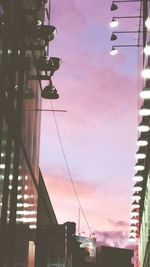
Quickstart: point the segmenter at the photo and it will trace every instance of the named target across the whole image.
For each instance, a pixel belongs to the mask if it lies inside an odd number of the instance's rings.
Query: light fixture
[[[130,236],[128,240],[130,242],[136,242],[136,238],[135,238],[132,236]]]
[[[41,97],[45,99],[58,99],[59,97],[59,95],[56,89],[52,84],[50,81],[49,85],[48,85],[43,89],[41,93]]]
[[[130,16],[116,17],[116,16],[112,18],[112,20],[109,25],[110,25],[111,28],[114,28],[118,26],[119,24],[117,19],[125,19],[138,18],[142,18],[139,16]]]
[[[114,11],[118,9],[118,6],[113,2],[112,1],[111,10],[112,11]]]
[[[44,58],[37,59],[35,63],[36,67],[38,71],[45,71],[45,72],[49,71],[51,72],[51,76],[53,75],[55,71],[59,69],[61,62],[62,62],[60,58],[54,57],[46,58],[48,57],[42,57]]]
[[[135,183],[135,185],[133,187],[133,191],[136,192],[142,191],[142,189],[141,182],[139,182]]]
[[[110,52],[111,55],[116,55],[118,52],[118,50],[114,47],[113,46]]]
[[[134,192],[134,194],[132,196],[132,200],[138,201],[142,198],[141,197],[138,192]]]
[[[138,216],[139,215],[139,211],[137,209],[134,209],[131,211],[131,214],[132,216]],[[136,229],[134,229],[134,231],[136,231]],[[133,229],[132,229],[133,230]]]
[[[124,2],[122,3],[127,2],[138,2],[141,0],[127,0],[123,1],[113,1],[111,7],[111,11],[114,11],[118,9],[118,6],[114,3],[120,3]]]
[[[139,111],[139,115],[144,116],[149,116],[150,114],[150,100],[145,100],[143,103],[143,104],[140,109]]]
[[[113,33],[112,31],[111,40],[112,41],[118,40],[117,39],[117,35],[115,34],[124,34],[128,33],[126,34],[135,33],[139,33],[139,31],[114,31]]]
[[[148,145],[148,142],[146,136],[141,134],[141,135],[138,139],[136,143],[138,146],[143,146],[141,147],[146,146]]]
[[[132,208],[140,208],[139,202],[138,204],[136,201],[133,201],[131,205]]]
[[[138,231],[137,230],[137,226],[133,224],[130,225],[130,230]]]
[[[142,160],[140,159],[136,164],[134,167],[135,170],[137,171],[141,171],[145,169],[144,165]]]
[[[132,224],[136,224],[140,221],[135,217],[133,216],[130,220],[130,221]]]
[[[110,27],[113,28],[117,27],[119,23],[118,22],[114,17],[110,23]]]
[[[22,86],[22,88],[19,88],[17,84],[15,87],[15,97],[16,95],[18,90],[22,90],[23,89],[23,98],[26,99],[33,99],[34,98],[34,94],[32,88],[27,84],[26,84]]]
[[[117,51],[116,47],[125,47],[123,48],[128,47],[138,47],[141,45],[133,44],[122,44],[118,45],[112,46],[112,48],[110,52],[111,55],[115,55],[118,53],[118,49]]]
[[[111,37],[111,41],[117,40],[117,37],[115,33],[112,33]]]
[[[145,159],[146,157],[146,152],[144,147],[139,147],[139,148],[135,156],[136,159]]]
[[[138,182],[143,181],[143,172],[142,171],[138,171],[133,177],[133,181]]]
[[[146,115],[146,117],[144,116],[138,127],[138,131],[141,132],[148,132],[150,129],[149,125],[150,121],[149,123],[149,119]]]
[[[150,79],[150,66],[146,66],[144,70],[142,70],[141,74],[143,78],[148,79]]]
[[[144,49],[143,50],[145,55],[150,55],[150,40],[146,45]]]
[[[37,28],[35,33],[36,37],[43,39],[45,41],[45,45],[46,45],[50,42],[48,41],[52,41],[53,40],[55,36],[57,31],[55,26],[49,25],[45,25],[41,24],[43,25],[37,25]]]
[[[150,30],[150,16],[148,16],[145,22],[145,25],[148,30]]]
[[[140,97],[143,99],[150,99],[150,86],[145,86],[140,93]]]
[[[136,234],[137,235],[135,231],[133,230],[131,230],[129,234],[129,236],[132,236],[136,238]]]

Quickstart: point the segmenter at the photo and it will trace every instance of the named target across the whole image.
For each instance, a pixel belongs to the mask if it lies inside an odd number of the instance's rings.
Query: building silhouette
[[[48,44],[54,37],[56,30],[55,26],[45,25],[43,21],[46,13],[49,20],[49,11],[45,5],[47,1],[43,0],[12,0],[8,1],[2,0],[0,3],[0,266],[14,267],[37,266],[39,231],[43,227],[48,224],[53,225],[57,225],[57,220],[47,192],[39,166],[39,148],[41,97],[52,99],[59,97],[55,88],[53,87],[51,77],[56,69],[58,69],[60,60],[56,58],[47,59],[46,54]],[[42,80],[49,81],[48,88],[42,88]]]
[[[102,247],[97,248],[97,266],[102,267],[121,267],[119,266],[126,267],[133,267],[132,259],[134,255],[134,251],[133,250],[120,248],[114,247],[100,246]]]

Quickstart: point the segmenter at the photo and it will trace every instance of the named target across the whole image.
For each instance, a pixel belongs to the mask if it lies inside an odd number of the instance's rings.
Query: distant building
[[[83,257],[83,261],[89,263],[96,262],[96,238],[82,236],[80,235],[78,236],[76,236],[76,240],[80,245],[81,252]]]
[[[37,266],[48,267],[69,267],[73,266],[73,258],[74,244],[75,238],[74,240],[75,232],[75,223],[69,222],[65,222],[67,223],[56,225],[50,225],[44,226],[39,228],[38,249]]]
[[[133,250],[120,248],[114,247],[110,247],[102,246],[97,248],[97,267],[133,267],[132,260],[134,254]]]

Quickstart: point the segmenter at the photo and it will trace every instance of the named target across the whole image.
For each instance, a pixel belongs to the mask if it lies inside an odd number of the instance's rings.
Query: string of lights
[[[139,60],[142,66],[143,70],[141,71],[141,75],[143,79],[143,87],[138,94],[137,104],[138,116],[138,139],[136,143],[138,148],[135,157],[137,161],[134,167],[136,173],[133,177],[133,182],[134,180],[132,199],[131,210],[131,214],[129,236],[129,241],[135,242],[135,266],[146,266],[146,262],[144,263],[146,257],[147,249],[149,242],[149,235],[150,225],[148,217],[150,207],[149,203],[150,199],[149,185],[150,185],[149,171],[150,153],[149,155],[150,137],[150,42],[149,38],[150,24],[150,17],[148,13],[149,10],[148,5],[149,0],[145,1],[140,1],[140,15],[131,17],[114,17],[110,25],[113,28],[118,26],[119,24],[117,19],[132,18],[139,18],[139,22],[138,37],[137,44],[125,44],[113,45],[110,55],[114,55],[118,53],[117,47],[142,47],[142,59],[138,52],[137,65]],[[119,8],[115,3],[130,2],[137,2],[135,1],[112,1],[111,12]],[[123,31],[118,32],[113,32],[111,36],[111,41],[117,40],[116,33],[134,33],[136,32]],[[138,69],[139,71],[139,66],[137,66]],[[146,60],[147,64],[145,65]]]

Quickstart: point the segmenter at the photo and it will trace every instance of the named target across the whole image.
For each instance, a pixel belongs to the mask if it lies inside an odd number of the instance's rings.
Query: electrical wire
[[[82,206],[76,189],[71,173],[67,159],[66,155],[62,141],[61,135],[60,132],[57,121],[52,101],[49,102],[51,102],[51,106],[53,113],[54,120],[55,124],[58,137],[60,145],[64,160],[67,170],[72,186],[76,197],[76,199],[78,203],[80,209],[84,218],[91,235],[93,235],[93,233],[87,219],[84,211]]]
[[[50,100],[52,112],[53,114],[55,125],[58,137],[58,138],[60,145],[62,153],[66,167],[70,180],[71,183],[73,188],[74,194],[75,192],[76,199],[78,203],[80,209],[84,218],[88,228],[91,235],[93,234],[90,226],[87,219],[84,211],[82,206],[76,189],[71,173],[67,159],[63,144],[60,132],[57,121],[55,114],[55,112],[52,101]],[[48,11],[49,16],[47,16],[48,20],[48,25],[50,25],[50,21],[51,7],[51,0],[49,0]],[[49,43],[47,49],[47,54],[49,54]]]

